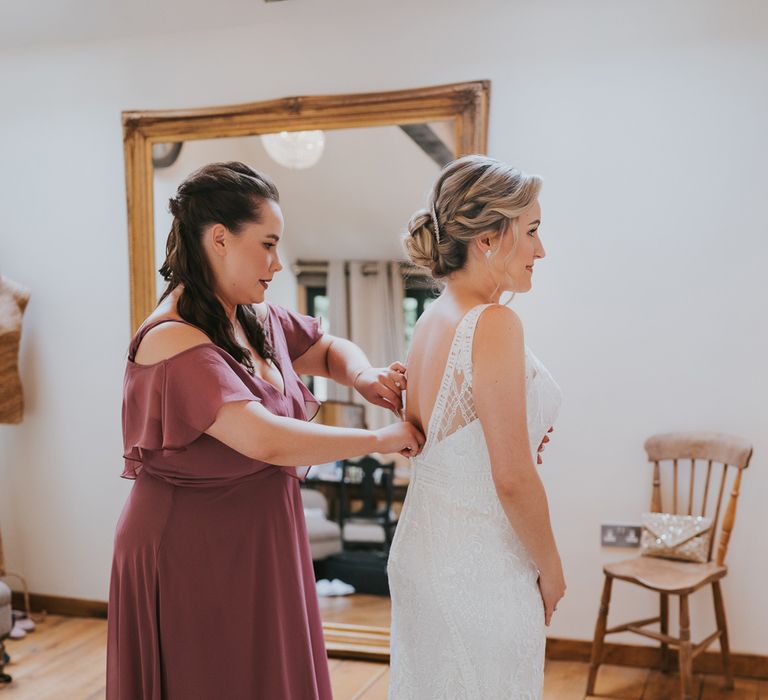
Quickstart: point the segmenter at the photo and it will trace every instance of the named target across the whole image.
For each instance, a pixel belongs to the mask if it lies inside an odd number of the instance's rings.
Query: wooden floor
[[[390,597],[357,593],[351,596],[331,597],[319,597],[320,612],[323,622],[330,622],[374,626],[389,628],[391,621],[391,604]]]
[[[106,625],[105,620],[49,616],[35,631],[22,640],[8,641],[6,645],[13,662],[5,670],[15,678],[11,685],[0,685],[0,700],[96,700],[104,697],[104,680]],[[655,671],[614,666],[602,666],[598,678],[597,697],[633,700],[673,700],[677,695],[676,676],[665,677]],[[383,664],[331,659],[330,666],[335,700],[386,700],[389,667]],[[583,700],[586,683],[587,665],[579,662],[550,661],[546,666],[544,700]],[[736,689],[729,693],[719,690],[721,678],[712,676],[697,676],[695,697],[699,700],[729,699],[738,700],[768,700],[768,681],[737,679]],[[335,608],[344,610],[344,604],[336,603]]]

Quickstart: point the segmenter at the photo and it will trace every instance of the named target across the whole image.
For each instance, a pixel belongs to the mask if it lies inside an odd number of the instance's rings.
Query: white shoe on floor
[[[349,595],[355,593],[356,590],[354,586],[338,579],[333,579],[330,583],[330,587],[333,595],[340,596]]]
[[[344,582],[338,579],[334,579],[330,581],[327,579],[322,579],[316,582],[317,595],[320,597],[341,596],[349,595],[355,593],[356,589],[351,585]]]
[[[10,638],[15,640],[22,639],[27,636],[27,632],[19,626],[17,621],[14,625],[9,635]]]
[[[27,617],[23,617],[21,618],[16,618],[15,622],[15,626],[18,627],[26,632],[31,632],[35,630],[36,626],[34,621]]]

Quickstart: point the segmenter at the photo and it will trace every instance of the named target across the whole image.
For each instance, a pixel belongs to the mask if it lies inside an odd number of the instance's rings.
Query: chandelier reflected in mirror
[[[322,155],[325,144],[325,133],[319,129],[310,131],[284,131],[277,133],[261,135],[261,139],[267,153],[277,163],[287,168],[296,169],[306,169],[315,165]]]

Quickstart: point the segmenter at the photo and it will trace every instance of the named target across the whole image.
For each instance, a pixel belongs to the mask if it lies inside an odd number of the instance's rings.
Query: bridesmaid
[[[362,351],[349,341],[323,334],[317,320],[263,301],[272,277],[283,268],[276,250],[284,230],[277,189],[268,178],[237,162],[206,165],[183,181],[169,207],[174,217],[161,273],[168,283],[158,306],[139,329],[130,346],[124,384],[123,415],[125,477],[135,481],[117,526],[109,601],[107,672],[107,700],[251,700],[255,698],[331,700],[331,689],[299,486],[309,465],[375,452],[417,455],[424,440],[420,432],[406,421],[376,431],[336,428],[308,423],[318,404],[297,374],[324,376],[353,387],[370,402],[400,411],[405,368],[399,364],[373,369]]]

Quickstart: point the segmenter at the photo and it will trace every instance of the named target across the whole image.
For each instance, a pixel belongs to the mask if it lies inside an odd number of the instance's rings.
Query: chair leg
[[[613,578],[606,574],[600,605],[592,648],[590,665],[586,695],[593,695],[598,669],[601,663],[610,601]]]
[[[721,655],[725,679],[725,688],[731,690],[735,687],[731,665],[730,652],[726,621],[723,599],[719,581],[714,581],[712,586],[717,626],[721,633],[719,641],[721,651]]]
[[[669,600],[669,594],[662,593],[660,596],[660,632],[665,635],[668,634]],[[669,645],[665,642],[661,642],[660,648],[661,650],[661,669],[662,673],[669,673],[670,669],[670,660]]]
[[[692,672],[692,646],[690,638],[690,620],[688,594],[680,595],[680,633],[679,662],[681,693],[681,700],[692,700],[693,675]]]

